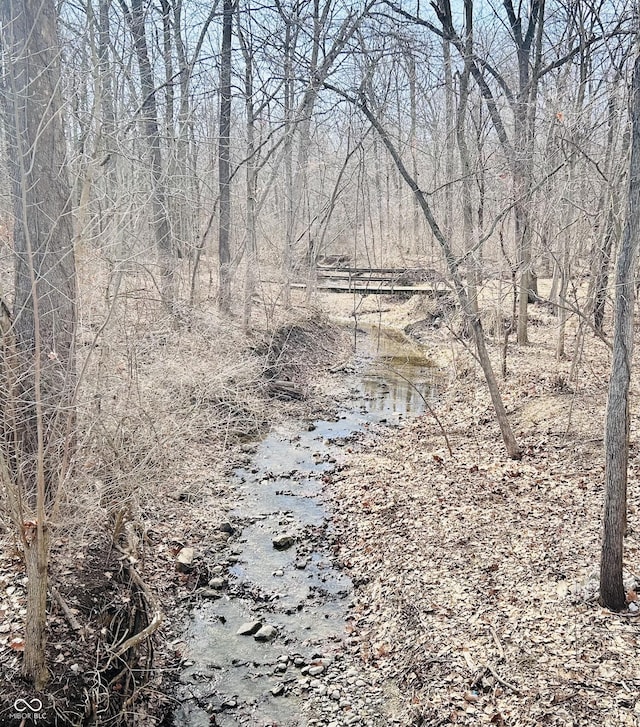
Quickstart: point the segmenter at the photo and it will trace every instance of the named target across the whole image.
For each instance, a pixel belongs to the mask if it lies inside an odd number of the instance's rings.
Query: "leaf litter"
[[[597,604],[604,472],[603,427],[609,368],[608,348],[587,336],[576,380],[569,382],[572,361],[554,361],[554,318],[533,308],[532,347],[509,347],[507,380],[500,384],[506,407],[525,455],[520,463],[507,460],[481,374],[469,355],[457,347],[453,354],[457,375],[442,392],[435,410],[445,426],[454,452],[450,457],[434,420],[427,413],[398,428],[375,427],[345,453],[327,491],[333,502],[337,556],[357,585],[356,602],[348,629],[350,649],[398,684],[405,698],[400,722],[409,725],[604,725],[608,727],[640,725],[640,670],[637,663],[639,623],[635,591],[639,579],[637,426],[632,426],[628,530],[625,545],[625,583],[630,599],[629,611],[615,615]],[[396,307],[392,324],[404,324],[401,311]],[[422,344],[438,348],[438,332]],[[494,364],[499,371],[499,346],[493,346]]]

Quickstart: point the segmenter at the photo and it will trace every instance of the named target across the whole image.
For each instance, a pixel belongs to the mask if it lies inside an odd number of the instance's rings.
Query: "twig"
[[[492,675],[498,683],[512,691],[517,695],[521,694],[520,690],[517,686],[512,684],[501,678],[493,667],[489,664],[485,664],[486,668]]]
[[[112,661],[120,657],[129,650],[135,647],[150,636],[161,626],[163,619],[163,614],[159,611],[155,611],[152,620],[145,629],[144,629],[128,639],[115,651],[111,655],[107,666],[109,666]]]
[[[402,379],[416,392],[423,402],[426,408],[436,422],[442,434],[450,456],[455,458],[444,426],[435,412],[417,386],[408,378],[395,368],[389,367],[391,371]]]
[[[501,661],[505,660],[504,650],[496,632],[494,628],[489,624],[488,626],[491,634],[495,642],[498,649]]]
[[[336,364],[329,369],[329,373],[333,373],[332,374],[340,372],[344,370],[349,364],[350,359],[347,359],[337,364]]]
[[[49,585],[49,591],[63,612],[71,627],[76,631],[81,634],[83,633],[83,628],[82,626],[75,617],[70,608],[60,593],[54,585]]]
[[[621,617],[626,618],[636,618],[640,617],[640,611],[634,612],[616,612],[608,611],[609,615]]]

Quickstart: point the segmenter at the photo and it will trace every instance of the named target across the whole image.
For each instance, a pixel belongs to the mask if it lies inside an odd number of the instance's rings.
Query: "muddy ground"
[[[610,614],[596,604],[603,473],[603,418],[610,364],[608,347],[588,333],[580,339],[575,320],[569,323],[566,360],[555,361],[556,318],[544,306],[531,306],[531,345],[520,348],[510,342],[502,394],[524,456],[520,463],[507,460],[479,368],[462,342],[451,336],[460,329],[454,313],[435,311],[416,298],[406,302],[370,296],[354,306],[348,296],[333,295],[319,303],[334,319],[356,326],[371,320],[409,333],[440,368],[441,384],[433,412],[403,422],[401,426],[375,425],[338,449],[334,469],[322,479],[332,513],[332,528],[316,534],[354,585],[343,635],[300,664],[285,662],[295,677],[286,692],[303,698],[298,725],[567,725],[640,725],[640,677],[636,659],[639,619],[634,615],[639,557],[637,523],[637,426],[632,427],[630,510],[626,555],[630,609],[623,615]],[[289,381],[302,396],[282,403],[269,391],[264,405],[247,407],[252,424],[242,443],[237,432],[222,446],[218,436],[188,439],[154,487],[138,493],[126,543],[137,549],[135,555],[114,550],[106,528],[71,547],[61,534],[53,574],[64,602],[81,623],[76,633],[60,604],[54,603],[49,647],[55,678],[43,698],[50,724],[80,724],[91,713],[105,723],[122,707],[131,725],[171,725],[179,705],[175,689],[190,658],[185,628],[190,612],[205,600],[218,564],[233,551],[237,528],[227,516],[236,504],[230,472],[248,459],[251,439],[274,420],[308,422],[330,415],[348,394],[344,366],[350,357],[349,339],[325,321],[308,333],[289,328],[288,347],[273,338],[252,347],[264,367],[273,367],[271,380]],[[24,578],[18,554],[9,547],[2,555],[3,625],[1,724],[16,724],[15,699],[34,696],[19,676],[20,619],[24,617]],[[161,603],[165,621],[153,638],[153,654],[143,650],[125,664],[117,661],[105,669],[105,643],[126,632],[124,621],[144,612],[141,593],[123,587],[131,559]],[[503,346],[501,313],[486,320],[496,370],[500,370]],[[185,548],[193,548],[194,560],[182,566],[176,561]],[[154,676],[147,682],[142,672],[153,656]],[[266,725],[245,715],[236,724]],[[226,713],[211,711],[210,725]],[[194,406],[203,399],[198,388]]]

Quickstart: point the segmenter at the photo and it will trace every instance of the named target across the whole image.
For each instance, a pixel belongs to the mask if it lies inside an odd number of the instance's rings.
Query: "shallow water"
[[[356,340],[356,350],[360,347],[363,361],[360,386],[367,403],[368,414],[394,414],[402,416],[420,413],[425,410],[425,401],[437,396],[437,386],[433,366],[424,356],[420,348],[400,332],[371,325],[361,326],[363,333]]]
[[[300,678],[300,666],[323,657],[342,640],[352,589],[351,579],[334,566],[327,538],[331,527],[330,516],[322,499],[322,474],[334,468],[335,456],[346,438],[373,422],[386,421],[393,423],[424,411],[424,402],[435,395],[434,368],[407,339],[395,332],[369,327],[356,335],[355,373],[348,376],[353,399],[336,420],[317,421],[310,427],[299,422],[273,431],[259,443],[249,465],[235,471],[239,503],[229,517],[241,530],[227,565],[228,590],[218,600],[207,601],[193,611],[188,628],[188,657],[177,696],[182,703],[174,716],[175,727],[198,727],[212,724],[210,715],[214,713],[216,726],[257,725],[301,726],[302,699],[287,688]],[[255,621],[275,627],[277,636],[266,643],[236,633],[242,624]],[[288,535],[295,541],[287,549],[275,549],[273,540]]]

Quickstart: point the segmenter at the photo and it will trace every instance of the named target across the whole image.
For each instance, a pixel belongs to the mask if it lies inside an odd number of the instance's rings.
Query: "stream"
[[[238,505],[228,515],[235,531],[230,553],[224,554],[211,585],[220,589],[219,597],[203,602],[192,611],[187,633],[188,650],[176,697],[181,704],[174,713],[174,727],[304,725],[305,681],[324,671],[342,642],[353,587],[349,577],[334,565],[328,542],[331,531],[330,513],[322,498],[323,479],[336,465],[336,458],[351,437],[375,422],[398,426],[403,419],[423,412],[426,401],[436,396],[434,367],[402,333],[370,326],[358,328],[353,366],[346,375],[352,400],[341,403],[341,411],[331,420],[296,422],[276,428],[257,444],[248,464],[234,471]]]

